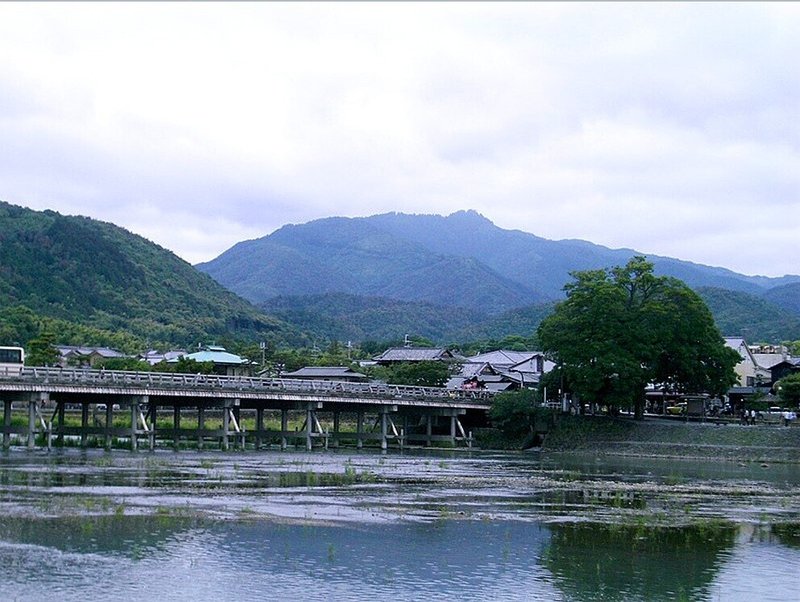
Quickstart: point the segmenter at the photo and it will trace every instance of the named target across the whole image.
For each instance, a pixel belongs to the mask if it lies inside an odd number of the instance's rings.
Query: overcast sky
[[[635,4],[475,3],[287,3],[140,3],[124,4],[0,3],[0,201],[111,221],[164,246],[192,263],[212,259],[238,241],[264,236],[283,225],[332,216],[366,216],[390,211],[447,214],[462,209],[475,209],[502,228],[523,230],[549,239],[577,238],[762,275],[800,274],[800,4],[696,3]]]

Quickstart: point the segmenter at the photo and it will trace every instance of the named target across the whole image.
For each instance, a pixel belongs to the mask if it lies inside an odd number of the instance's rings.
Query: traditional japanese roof
[[[393,362],[437,361],[450,360],[455,359],[454,354],[445,348],[412,348],[402,347],[389,349],[380,355],[374,358],[378,363]]]
[[[471,363],[489,363],[496,367],[509,366],[515,365],[529,360],[533,357],[541,354],[541,352],[533,351],[522,351],[497,350],[465,358],[465,361]]]
[[[62,356],[83,356],[98,355],[104,358],[112,358],[127,357],[123,353],[113,349],[105,347],[71,346],[64,345],[56,347]]]
[[[758,366],[768,369],[785,361],[785,357],[781,354],[768,354],[754,353],[753,356]]]
[[[181,357],[187,355],[186,350],[173,350],[162,353],[156,350],[149,350],[140,357],[145,361],[152,365],[158,364],[163,361],[169,362],[170,361],[176,361]]]
[[[352,380],[356,379],[363,380],[367,380],[367,376],[361,373],[355,371],[348,367],[330,367],[315,366],[311,367],[304,367],[293,372],[281,374],[281,378],[328,379],[335,379]]]
[[[234,365],[239,365],[248,364],[250,361],[239,356],[228,352],[221,347],[210,347],[206,349],[195,353],[181,356],[199,362],[211,362],[215,364]],[[178,361],[178,358],[167,361],[170,363]]]

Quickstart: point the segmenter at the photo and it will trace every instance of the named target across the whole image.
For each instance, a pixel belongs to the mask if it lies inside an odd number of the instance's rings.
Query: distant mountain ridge
[[[552,241],[522,231],[501,229],[475,211],[459,211],[448,216],[389,213],[363,218],[325,218],[298,225],[287,225],[267,236],[237,244],[212,261],[195,266],[231,290],[260,306],[277,296],[319,295],[338,293],[420,302],[473,310],[492,315],[561,298],[571,271],[612,267],[623,264],[637,252],[630,249],[611,249],[585,241],[572,240]],[[677,277],[693,288],[707,287],[730,290],[760,296],[780,287],[771,302],[791,310],[797,302],[800,276],[772,278],[741,275],[730,270],[650,255],[657,274]]]

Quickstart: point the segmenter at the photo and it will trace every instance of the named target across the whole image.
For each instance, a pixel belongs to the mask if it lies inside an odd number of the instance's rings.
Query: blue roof
[[[194,360],[198,362],[212,362],[215,364],[226,364],[239,365],[249,363],[248,360],[244,359],[237,355],[225,351],[221,348],[212,348],[215,350],[206,350],[186,355],[182,357]],[[217,349],[222,349],[221,351]]]

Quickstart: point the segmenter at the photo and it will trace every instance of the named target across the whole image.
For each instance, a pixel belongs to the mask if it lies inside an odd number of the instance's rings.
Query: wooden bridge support
[[[179,433],[181,422],[181,407],[177,402],[173,408],[173,448],[177,451],[180,445],[180,437]]]
[[[284,408],[281,411],[281,450],[286,450],[288,445],[287,430],[288,432],[288,410]]]

